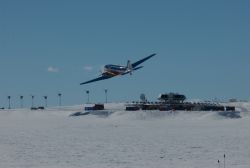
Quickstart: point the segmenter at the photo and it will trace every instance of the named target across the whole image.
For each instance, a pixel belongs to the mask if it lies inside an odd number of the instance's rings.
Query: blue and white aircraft
[[[107,79],[120,75],[130,74],[131,75],[133,71],[143,68],[143,66],[137,66],[139,65],[145,61],[156,55],[155,53],[154,53],[136,62],[131,64],[131,63],[128,59],[127,66],[113,65],[109,64],[104,66],[104,70],[100,76],[100,77],[84,82],[79,85],[82,85],[98,81]]]

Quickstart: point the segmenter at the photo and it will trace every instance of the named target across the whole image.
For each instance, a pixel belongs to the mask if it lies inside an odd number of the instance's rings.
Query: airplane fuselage
[[[104,68],[104,73],[102,74],[107,74],[108,76],[108,74],[112,76],[115,76],[120,75],[126,72],[127,71],[127,67],[126,66],[114,65],[108,64],[110,65],[105,65]]]

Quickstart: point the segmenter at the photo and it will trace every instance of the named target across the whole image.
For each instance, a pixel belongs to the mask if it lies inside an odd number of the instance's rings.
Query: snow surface
[[[61,107],[50,108],[42,111],[32,111],[27,109],[5,110],[0,110],[0,168],[7,168],[77,168],[81,167],[88,168],[201,168],[212,168],[219,167],[218,160],[220,160],[220,167],[223,167],[223,155],[226,154],[226,167],[241,168],[250,168],[250,103],[235,103],[242,117],[239,119],[232,119],[222,116],[217,112],[189,112],[181,111],[171,112],[149,111],[140,111],[130,112],[124,111],[124,104],[119,104],[107,104],[105,107],[115,112],[108,116],[89,115],[74,117],[69,117],[69,115],[75,112],[82,111],[83,106]]]

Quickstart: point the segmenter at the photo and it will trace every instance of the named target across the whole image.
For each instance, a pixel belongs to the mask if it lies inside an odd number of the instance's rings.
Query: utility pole
[[[89,95],[90,91],[88,90],[86,90],[87,98],[87,102],[89,105]]]
[[[226,155],[224,153],[224,168],[226,167],[225,163],[226,165],[225,161]]]
[[[45,107],[47,107],[47,100],[48,96],[43,96],[45,100]]]
[[[21,95],[20,98],[20,107],[23,108],[23,100],[24,96]]]
[[[60,93],[58,93],[59,101],[59,106],[61,106],[61,100],[62,94]]]
[[[106,97],[105,101],[106,99],[106,105],[107,103],[107,95],[108,89],[103,90],[105,91],[105,99]]]
[[[10,102],[11,96],[6,97],[8,98],[8,108],[11,109],[11,103]]]
[[[33,95],[31,95],[32,102],[32,106],[30,107],[34,107],[34,100],[35,96]]]

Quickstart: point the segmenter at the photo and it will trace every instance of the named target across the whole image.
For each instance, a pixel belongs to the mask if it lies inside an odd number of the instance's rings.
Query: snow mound
[[[210,119],[210,120],[231,119],[237,119],[241,118],[240,113],[241,112],[223,111],[140,111],[128,111],[120,110],[116,111],[106,110],[101,110],[99,111],[91,111],[75,112],[69,115],[69,116],[82,117],[86,117],[90,115],[97,117],[103,117],[112,120],[116,120],[120,121],[122,120],[126,121],[131,120],[153,120],[157,119],[162,120],[204,120]]]

